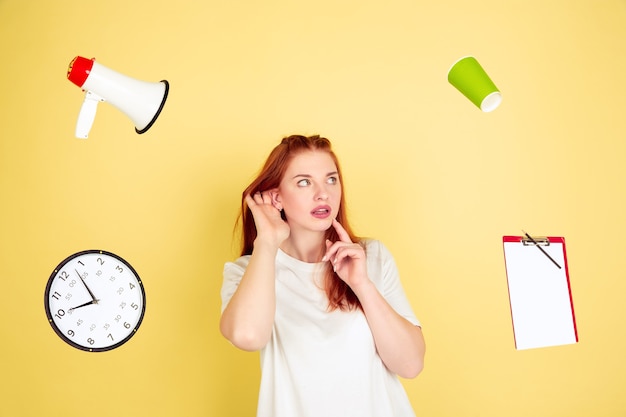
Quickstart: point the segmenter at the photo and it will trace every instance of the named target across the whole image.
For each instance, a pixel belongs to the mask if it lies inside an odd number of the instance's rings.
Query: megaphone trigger
[[[86,139],[90,131],[96,116],[97,106],[99,102],[105,101],[105,99],[90,91],[87,91],[82,105],[79,114],[76,126],[75,135],[77,138]]]

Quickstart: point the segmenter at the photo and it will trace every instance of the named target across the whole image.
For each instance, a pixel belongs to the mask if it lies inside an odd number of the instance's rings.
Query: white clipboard
[[[503,236],[503,242],[509,297],[516,349],[520,350],[578,343],[578,337],[568,270],[565,242],[563,237],[533,237],[527,236]]]

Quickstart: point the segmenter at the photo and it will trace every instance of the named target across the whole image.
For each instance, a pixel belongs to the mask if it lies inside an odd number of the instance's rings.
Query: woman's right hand
[[[275,191],[269,190],[251,195],[246,195],[245,201],[253,216],[257,233],[249,262],[232,297],[222,313],[220,321],[220,330],[225,337],[238,348],[248,351],[256,351],[262,349],[271,338],[273,328],[276,305],[275,272],[276,254],[281,244],[290,234],[290,226],[281,218],[281,214],[276,205]]]
[[[258,192],[253,195],[246,195],[246,202],[252,213],[257,231],[257,236],[255,242],[262,241],[278,248],[282,242],[288,238],[290,234],[290,229],[288,224],[281,217],[280,211],[274,206],[272,195],[273,191],[265,191],[263,192]]]

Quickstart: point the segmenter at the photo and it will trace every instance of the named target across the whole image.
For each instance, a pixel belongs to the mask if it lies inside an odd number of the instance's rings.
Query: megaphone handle
[[[76,127],[75,136],[81,139],[86,139],[90,131],[96,116],[97,106],[100,101],[104,101],[104,99],[95,94],[90,91],[87,91],[78,116]]]

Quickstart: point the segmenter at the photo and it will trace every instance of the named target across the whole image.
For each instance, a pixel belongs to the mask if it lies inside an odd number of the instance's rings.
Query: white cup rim
[[[490,112],[496,109],[500,104],[502,100],[502,94],[498,91],[494,91],[486,96],[482,101],[480,107],[483,112]]]

